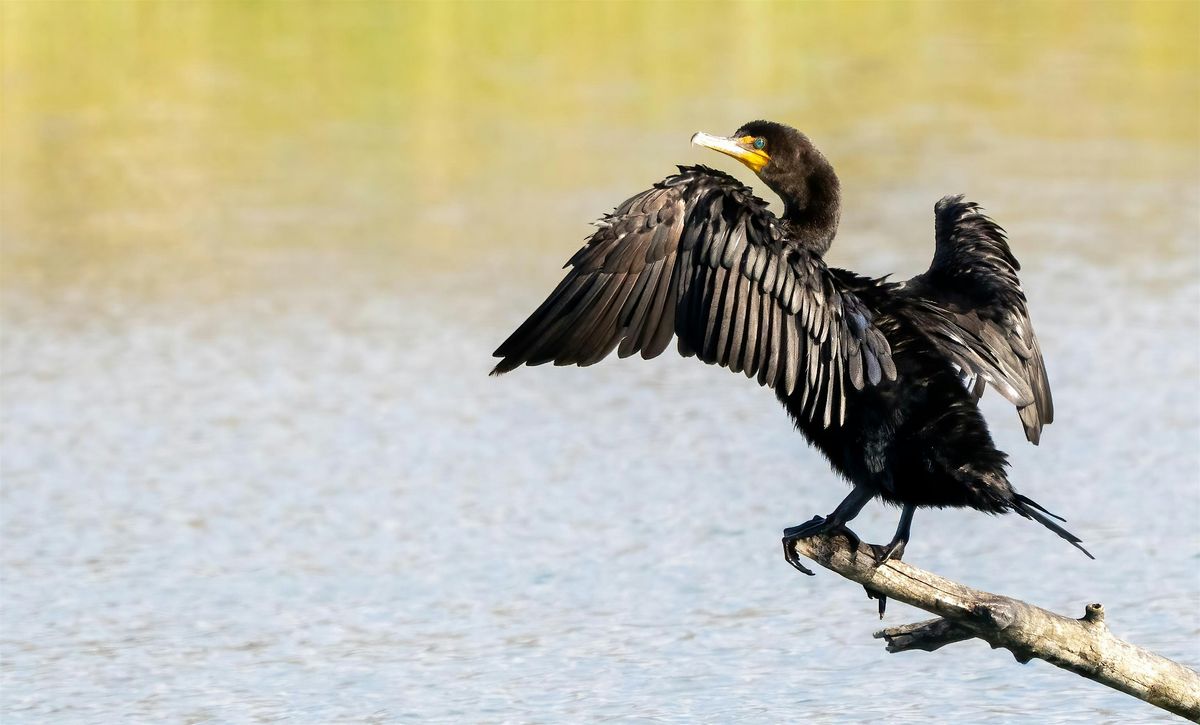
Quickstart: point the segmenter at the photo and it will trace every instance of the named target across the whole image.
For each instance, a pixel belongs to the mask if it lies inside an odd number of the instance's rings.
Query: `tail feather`
[[[1050,512],[1034,501],[1019,494],[1014,494],[1012,507],[1014,511],[1023,516],[1038,522],[1055,533],[1060,537],[1069,542],[1094,561],[1095,557],[1081,545],[1082,540],[1061,526],[1052,519],[1065,522],[1065,519]]]
[[[1020,494],[1014,494],[1014,498],[1021,504],[1025,506],[1031,507],[1061,522],[1066,522],[1066,519],[1049,511],[1036,502]]]

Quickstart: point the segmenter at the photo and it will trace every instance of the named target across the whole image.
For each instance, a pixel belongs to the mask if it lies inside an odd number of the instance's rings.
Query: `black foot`
[[[890,560],[901,560],[907,541],[897,539],[884,546],[869,544],[876,562],[876,566],[881,566]],[[879,617],[882,621],[886,610],[887,600],[886,595],[863,586],[869,599],[877,600]]]
[[[877,591],[871,589],[864,585],[864,589],[868,598],[878,601],[878,613],[881,621],[884,617],[887,600],[887,596]]]
[[[815,573],[802,564],[794,546],[795,540],[784,537],[782,541],[785,560],[794,568],[802,573],[813,577]]]
[[[814,516],[811,520],[803,524],[785,529],[782,541],[786,561],[795,568],[809,576],[814,573],[801,563],[794,545],[798,540],[824,534],[844,536],[849,543],[853,556],[857,556],[857,550],[861,542],[860,538],[842,522],[833,517]]]
[[[832,517],[815,516],[811,520],[801,525],[790,527],[784,530],[784,539],[794,541],[801,539],[825,534],[830,535],[841,535],[845,537],[850,545],[853,552],[856,552],[861,542],[860,538],[842,522]]]
[[[882,565],[892,559],[899,561],[903,555],[907,541],[898,539],[885,546],[870,545],[872,549],[877,565]]]

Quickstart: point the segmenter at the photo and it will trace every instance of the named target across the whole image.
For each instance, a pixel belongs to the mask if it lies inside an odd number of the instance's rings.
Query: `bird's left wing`
[[[1041,350],[1030,319],[1026,297],[1017,274],[1021,267],[1009,248],[1004,230],[985,215],[977,205],[958,196],[946,196],[935,205],[935,255],[929,271],[907,282],[905,291],[912,300],[911,313],[921,317],[920,329],[967,376],[974,379],[974,394],[978,397],[988,382],[1017,407],[1028,440],[1037,445],[1043,425],[1053,422],[1053,402]]]
[[[647,360],[662,353],[675,335],[681,353],[743,373],[784,394],[802,393],[805,414],[828,425],[844,420],[847,384],[859,389],[896,376],[888,342],[874,325],[868,308],[838,283],[818,255],[789,242],[778,221],[750,190],[732,177],[705,167],[681,167],[680,172],[618,206],[567,264],[569,273],[537,310],[497,350],[494,374],[505,373],[523,364],[591,365],[616,349],[622,358],[638,352]]]

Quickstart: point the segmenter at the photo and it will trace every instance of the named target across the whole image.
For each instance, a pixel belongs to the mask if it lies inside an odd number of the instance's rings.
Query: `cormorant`
[[[791,543],[821,533],[842,533],[857,547],[858,539],[845,525],[874,497],[903,508],[893,541],[875,549],[879,563],[902,556],[916,507],[969,506],[992,515],[1011,511],[1040,523],[1090,556],[1076,537],[1051,519],[1063,520],[1014,490],[1005,473],[1007,455],[997,449],[976,403],[989,383],[1016,406],[1028,440],[1037,445],[1042,427],[1053,420],[1052,400],[1042,356],[1004,230],[961,196],[947,196],[935,204],[935,252],[928,271],[900,284],[827,266],[822,258],[836,236],[841,194],[833,167],[802,132],[776,122],[753,121],[728,138],[696,133],[691,142],[731,156],[749,167],[785,203],[782,218],[773,215],[751,189],[725,173],[703,166],[686,167],[616,207],[565,266],[571,270],[542,304],[494,353],[500,360],[491,374],[503,374],[523,364],[592,365],[616,349],[619,356],[656,357],[677,337],[679,353],[744,374],[773,390],[804,435],[853,487],[831,514],[784,530],[785,559],[808,575]]]

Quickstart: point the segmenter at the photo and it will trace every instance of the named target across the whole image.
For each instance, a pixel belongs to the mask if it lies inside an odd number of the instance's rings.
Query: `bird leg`
[[[792,566],[803,573],[813,576],[813,572],[802,564],[793,544],[798,540],[823,534],[840,535],[845,536],[853,552],[857,552],[860,541],[859,537],[844,524],[855,517],[874,494],[865,488],[856,486],[828,517],[816,516],[804,524],[784,529],[782,542],[786,561]]]
[[[888,544],[875,550],[877,564],[881,565],[892,559],[900,560],[911,535],[911,526],[916,507],[907,503],[903,508],[897,529],[893,538]]]
[[[878,567],[882,565],[891,559],[900,560],[911,533],[911,525],[915,510],[915,506],[906,503],[903,508],[898,526],[892,541],[885,546],[871,545]],[[864,586],[869,599],[874,599],[878,601],[878,611],[880,619],[884,617],[887,601],[887,596]]]

